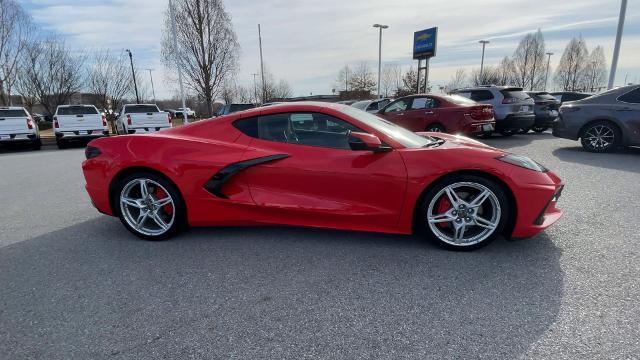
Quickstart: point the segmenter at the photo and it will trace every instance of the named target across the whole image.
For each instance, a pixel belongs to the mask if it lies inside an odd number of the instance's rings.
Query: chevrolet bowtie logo
[[[430,38],[433,35],[431,34],[425,34],[427,33],[423,34],[417,37],[417,40],[420,41],[426,40]]]

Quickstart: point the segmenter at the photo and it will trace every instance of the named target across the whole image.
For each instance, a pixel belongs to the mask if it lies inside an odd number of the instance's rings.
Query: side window
[[[457,95],[467,98],[471,99],[471,92],[458,92],[453,94]]]
[[[252,118],[247,118],[238,120],[233,123],[234,127],[246,135],[254,138],[258,138],[258,120],[257,116]]]
[[[490,91],[486,90],[480,90],[476,91],[473,91],[470,98],[475,101],[485,101],[490,100],[494,98],[493,94]]]
[[[387,113],[401,112],[406,110],[408,106],[408,100],[398,100],[387,107],[385,111]]]
[[[629,92],[619,97],[618,96],[618,100],[623,102],[630,103],[640,104],[640,88],[636,88],[636,89]]]
[[[437,103],[435,99],[429,97],[426,97],[422,98],[414,98],[412,104],[411,108],[412,110],[421,109],[428,109],[435,108],[437,107]]]
[[[322,113],[283,113],[262,116],[258,118],[256,130],[254,132],[254,125],[256,122],[249,123],[247,119],[241,120],[234,122],[234,126],[248,135],[257,133],[257,137],[263,140],[311,146],[341,149],[350,149],[348,141],[348,132],[355,131],[359,133],[360,129],[345,121]],[[247,124],[242,122],[247,120]]]

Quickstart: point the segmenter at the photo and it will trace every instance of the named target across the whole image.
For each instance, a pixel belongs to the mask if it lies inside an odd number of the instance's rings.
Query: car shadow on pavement
[[[494,135],[489,138],[482,138],[476,139],[487,144],[494,147],[501,148],[506,148],[526,146],[535,141],[552,139],[554,137],[548,132],[539,133],[531,132],[526,134],[516,134],[509,137],[505,137],[501,135]]]
[[[552,154],[563,161],[577,163],[595,167],[631,172],[640,172],[640,167],[637,165],[640,160],[640,148],[634,147],[619,148],[616,152],[608,153],[589,153],[579,146],[574,147],[564,147],[553,150]]]
[[[528,240],[508,242],[501,239],[478,251],[464,253],[444,251],[409,236],[293,228],[221,228],[193,229],[172,240],[154,243],[135,239],[113,218],[100,217],[0,249],[0,358],[102,358],[106,357],[157,358],[159,354],[167,358],[349,358],[515,358],[524,354],[556,320],[563,294],[563,271],[560,264],[561,250],[544,234]]]

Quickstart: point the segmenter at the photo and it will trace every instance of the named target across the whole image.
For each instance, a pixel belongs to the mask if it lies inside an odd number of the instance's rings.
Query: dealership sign
[[[431,28],[415,32],[414,34],[413,51],[413,59],[426,59],[435,56],[436,52],[437,42],[437,27]]]

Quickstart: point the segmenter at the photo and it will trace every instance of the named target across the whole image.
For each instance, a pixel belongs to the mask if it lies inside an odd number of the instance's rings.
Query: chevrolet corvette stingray
[[[288,225],[403,234],[419,233],[447,249],[468,250],[485,245],[500,235],[507,237],[531,237],[560,219],[561,211],[555,206],[564,185],[557,176],[533,160],[490,147],[469,138],[439,133],[414,133],[376,116],[345,105],[317,103],[288,103],[253,109],[150,134],[138,134],[96,139],[89,144],[83,166],[86,188],[95,207],[104,214],[118,216],[126,228],[139,237],[151,240],[167,239],[188,226]]]

